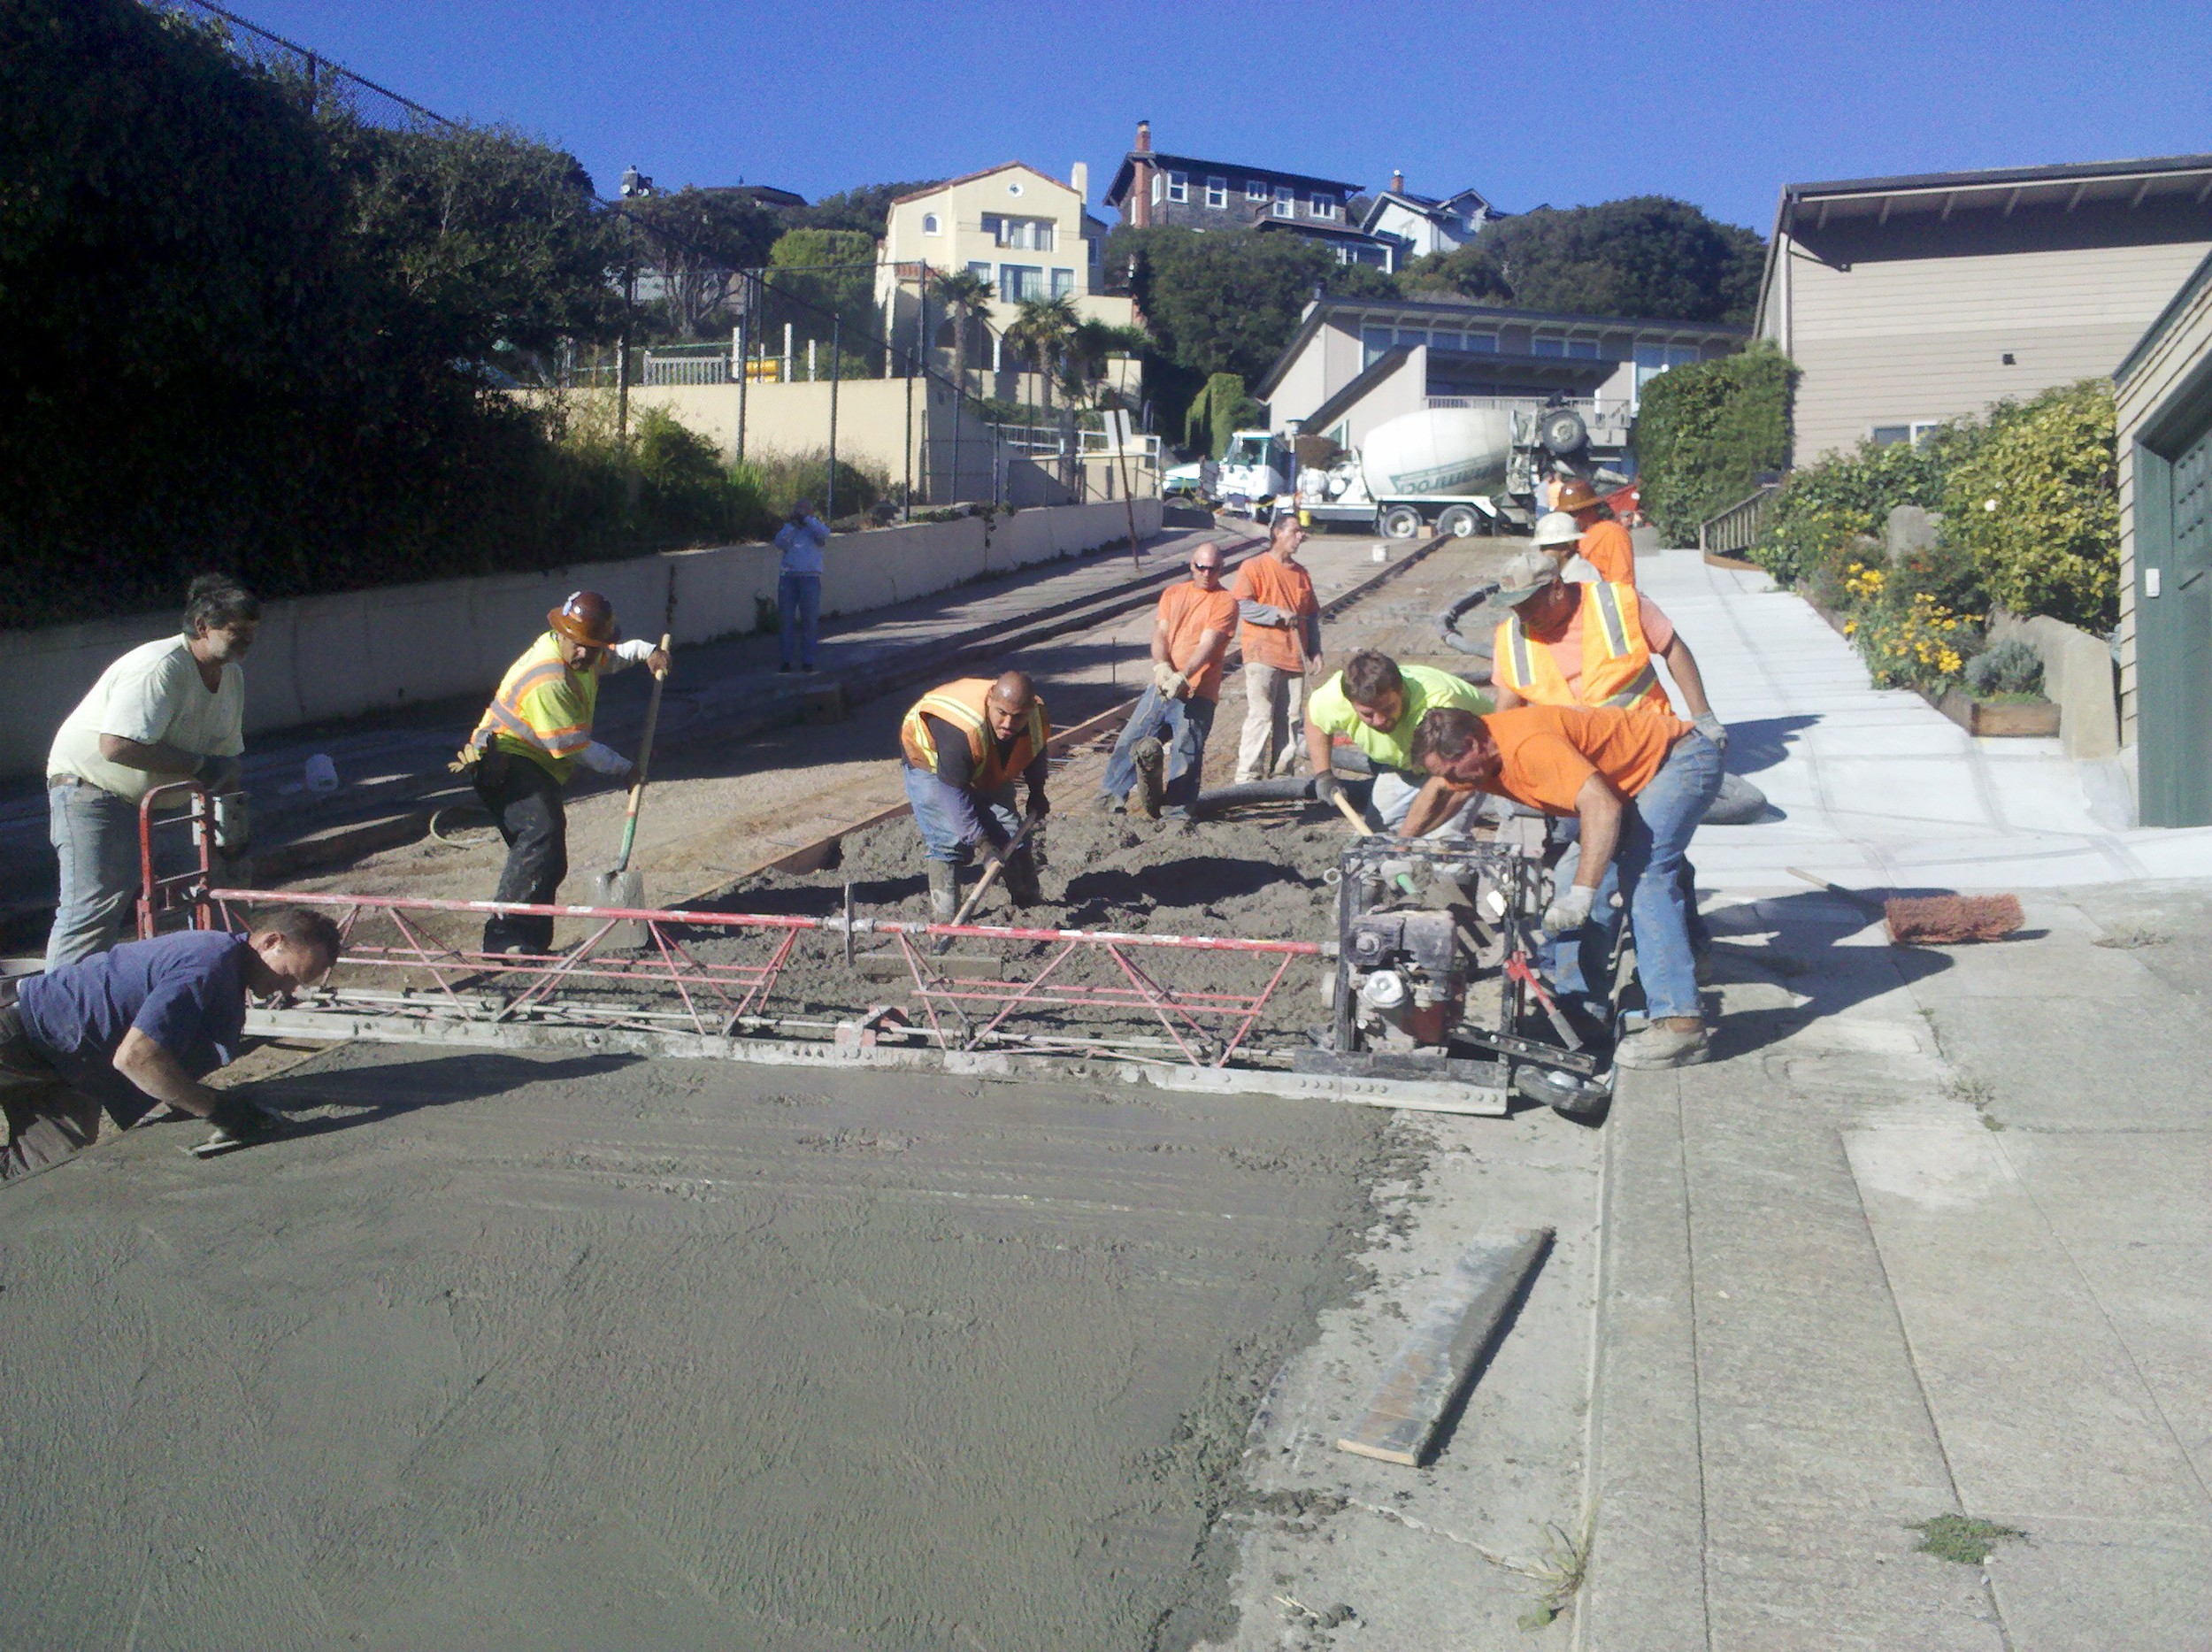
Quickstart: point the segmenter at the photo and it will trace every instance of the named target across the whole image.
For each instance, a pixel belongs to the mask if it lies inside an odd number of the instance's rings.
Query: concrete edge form
[[[1576,1652],[1688,1652],[1710,1646],[1704,1565],[1706,1541],[1689,1200],[1678,1082],[1673,1073],[1624,1073],[1607,1123],[1586,1477],[1591,1546],[1575,1624]]]

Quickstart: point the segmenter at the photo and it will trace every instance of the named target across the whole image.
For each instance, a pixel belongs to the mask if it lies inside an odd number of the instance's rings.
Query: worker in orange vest
[[[951,922],[961,907],[961,873],[980,846],[989,863],[1002,862],[1002,880],[1016,906],[1028,907],[1042,899],[1032,844],[1034,826],[1049,812],[1046,792],[1051,727],[1044,703],[1025,673],[1010,671],[995,679],[959,679],[925,694],[907,712],[901,729],[906,791],[926,850],[932,915],[934,922]],[[1027,794],[1026,819],[1013,810],[1016,780],[1024,782]]]
[[[1295,560],[1306,533],[1293,510],[1276,515],[1269,550],[1243,563],[1230,585],[1230,594],[1238,599],[1239,636],[1248,708],[1240,735],[1236,777],[1240,782],[1266,779],[1271,772],[1288,772],[1298,752],[1290,731],[1298,719],[1305,675],[1319,660],[1321,647],[1318,605],[1310,573]]]
[[[1578,553],[1605,580],[1632,586],[1635,577],[1634,555],[1632,536],[1586,479],[1566,478],[1559,484],[1553,509],[1571,516],[1580,532]]]

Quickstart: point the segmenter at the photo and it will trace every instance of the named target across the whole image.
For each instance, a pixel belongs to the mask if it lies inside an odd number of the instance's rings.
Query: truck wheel
[[[1455,505],[1446,509],[1437,519],[1437,532],[1456,538],[1471,537],[1479,533],[1479,525],[1476,511],[1465,505]]]
[[[1543,418],[1539,436],[1544,448],[1555,456],[1569,457],[1579,452],[1588,444],[1586,427],[1579,414],[1572,408],[1559,408],[1547,412]]]
[[[1423,525],[1419,512],[1411,506],[1402,505],[1390,508],[1382,515],[1380,526],[1383,536],[1394,539],[1409,539],[1420,534]]]

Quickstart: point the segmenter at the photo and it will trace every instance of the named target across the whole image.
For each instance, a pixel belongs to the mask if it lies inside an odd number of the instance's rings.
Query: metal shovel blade
[[[604,870],[595,874],[592,904],[601,907],[638,909],[644,905],[641,868],[633,867]],[[641,949],[649,944],[650,937],[647,924],[634,919],[622,925],[613,939],[617,945]]]

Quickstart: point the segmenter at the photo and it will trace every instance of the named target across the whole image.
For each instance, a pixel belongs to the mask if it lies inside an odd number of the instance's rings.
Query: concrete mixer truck
[[[1464,536],[1531,525],[1537,482],[1555,467],[1588,474],[1601,486],[1626,480],[1593,464],[1588,431],[1580,414],[1570,406],[1532,410],[1439,408],[1401,415],[1377,425],[1356,448],[1311,453],[1314,438],[1301,438],[1298,446],[1319,463],[1302,464],[1297,479],[1298,508],[1309,523],[1356,526],[1392,538],[1411,538],[1426,532]]]

